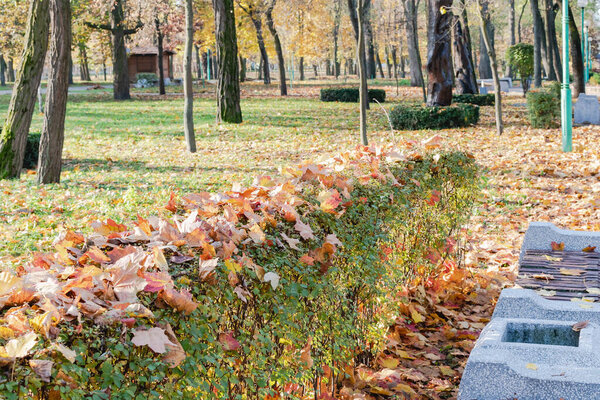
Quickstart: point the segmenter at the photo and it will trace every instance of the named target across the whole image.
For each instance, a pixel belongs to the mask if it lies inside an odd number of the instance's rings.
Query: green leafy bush
[[[591,73],[590,75],[589,82],[591,85],[595,85],[596,86],[600,85],[600,74],[596,73]]]
[[[534,73],[534,49],[533,45],[524,43],[519,43],[508,48],[507,53],[507,58],[509,65],[515,69],[521,80],[522,86],[524,91],[524,95],[526,95],[529,89],[529,82]]]
[[[140,81],[143,80],[150,83],[158,83],[159,79],[156,73],[137,73],[136,76],[136,81]]]
[[[479,109],[477,106],[468,104],[459,104],[446,107],[428,107],[420,105],[412,106],[401,105],[394,108],[389,115],[394,129],[405,130],[438,129],[452,128],[469,126],[477,124],[479,117]]]
[[[452,98],[453,103],[457,103],[470,104],[481,106],[491,106],[495,105],[495,94],[461,94],[459,95],[453,95],[453,100]]]
[[[298,399],[318,387],[331,387],[331,376],[344,377],[349,365],[370,361],[386,342],[386,328],[398,314],[398,291],[401,284],[422,282],[448,267],[478,191],[478,170],[472,158],[462,153],[425,154],[405,161],[394,149],[371,150],[361,147],[322,164],[307,164],[283,170],[284,180],[258,176],[252,187],[214,195],[206,193],[188,195],[179,202],[173,196],[166,208],[176,214],[173,219],[139,218],[129,227],[110,220],[93,224],[94,234],[87,237],[74,232],[62,233],[55,241],[56,253],[37,256],[19,268],[19,275],[1,274],[0,298],[4,302],[0,322],[0,397],[8,399],[32,398],[95,399],[263,399],[268,395],[277,398],[285,386],[287,399]],[[16,347],[20,349],[15,360],[8,357]]]
[[[322,88],[320,97],[321,101],[330,102],[359,102],[360,99],[359,88]],[[368,89],[369,97],[369,101],[372,102],[376,100],[381,103],[385,102],[386,96],[385,90],[381,89]]]
[[[560,118],[561,114],[560,107],[561,102],[560,83],[556,82],[548,88],[541,90],[530,91],[527,95],[527,105],[529,118],[532,128],[549,129],[560,126]]]

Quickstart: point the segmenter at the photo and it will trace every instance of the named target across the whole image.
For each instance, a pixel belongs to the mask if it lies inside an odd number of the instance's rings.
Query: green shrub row
[[[158,83],[159,79],[157,74],[155,73],[137,73],[136,76],[136,81],[139,81],[144,80],[149,83]]]
[[[326,102],[359,102],[360,98],[359,88],[322,88],[320,94],[320,100]],[[369,102],[377,101],[381,103],[385,102],[386,96],[385,90],[381,89],[368,89],[369,98]]]
[[[56,239],[56,254],[39,255],[19,269],[19,277],[0,276],[1,280],[23,288],[23,293],[0,286],[0,294],[12,308],[4,307],[0,316],[0,352],[0,397],[8,400],[24,398],[101,399],[225,399],[304,398],[316,388],[329,387],[347,377],[348,366],[369,363],[386,342],[386,329],[398,314],[398,291],[402,284],[423,282],[448,266],[478,191],[478,171],[473,159],[462,153],[429,154],[405,162],[395,151],[359,149],[322,164],[283,169],[285,180],[275,181],[267,177],[258,177],[253,186],[214,196],[204,193],[188,196],[182,201],[171,200],[167,208],[178,213],[174,219],[140,218],[129,227],[110,221],[94,224],[95,234],[87,238],[69,231]],[[23,351],[14,363],[2,353],[17,341]],[[32,329],[38,342],[33,343],[22,333]],[[27,292],[28,284],[37,284],[34,294]],[[46,297],[35,291],[46,290]]]
[[[400,105],[392,109],[390,116],[393,128],[400,130],[444,129],[450,128],[465,127],[477,124],[480,115],[478,106],[467,104],[458,104],[446,107],[428,107],[421,105]]]
[[[531,126],[534,128],[545,129],[549,129],[559,127],[561,114],[560,108],[561,102],[561,92],[560,83],[554,82],[552,85],[544,89],[538,90],[530,90],[527,95],[527,102],[528,114]]]
[[[495,106],[495,94],[461,94],[459,95],[453,95],[453,103],[457,103],[470,104],[481,106]]]

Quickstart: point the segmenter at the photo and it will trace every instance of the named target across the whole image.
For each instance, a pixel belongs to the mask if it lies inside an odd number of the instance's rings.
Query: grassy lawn
[[[192,155],[185,150],[182,121],[183,99],[179,97],[160,99],[148,96],[128,102],[114,102],[110,93],[85,92],[71,95],[66,123],[65,160],[61,184],[41,187],[36,185],[32,170],[18,181],[0,181],[0,260],[15,262],[14,257],[38,250],[48,250],[50,243],[60,229],[70,228],[80,230],[88,227],[88,221],[110,217],[120,220],[129,220],[138,214],[145,215],[160,213],[171,191],[182,193],[228,189],[234,182],[250,182],[255,175],[277,174],[277,167],[319,157],[358,144],[358,110],[355,104],[320,103],[316,98],[294,97],[285,100],[260,96],[243,99],[244,124],[216,126],[214,119],[215,101],[207,95],[195,101],[195,122],[198,152]],[[371,118],[374,135],[388,141],[390,135],[384,114],[380,108],[373,107]],[[0,121],[5,117],[10,96],[0,96]],[[42,115],[35,114],[31,131],[41,130]]]

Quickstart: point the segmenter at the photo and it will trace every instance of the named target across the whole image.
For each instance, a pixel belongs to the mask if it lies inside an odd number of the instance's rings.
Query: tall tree
[[[573,74],[572,72],[573,90],[573,97],[577,99],[581,93],[585,93],[585,87],[584,66],[581,42],[581,36],[576,23],[574,15],[570,6],[569,7],[569,35],[571,43],[570,48],[570,53],[572,64]],[[559,2],[560,8],[563,5]]]
[[[423,87],[423,93],[425,96],[424,82],[421,57],[419,48],[418,29],[418,14],[417,9],[418,3],[414,0],[402,0],[406,22],[405,29],[406,27],[407,42],[410,70],[411,86],[419,87]]]
[[[479,61],[478,65],[479,75],[481,79],[492,79],[492,74],[491,61],[487,52],[484,38],[484,32],[480,30],[480,44]],[[486,34],[490,39],[492,47],[495,45],[495,31],[491,19],[489,12],[487,12],[483,15],[488,19],[485,24],[488,28]],[[488,7],[488,0],[481,3],[484,7]]]
[[[503,133],[502,108],[502,100],[500,86],[500,82],[496,57],[494,47],[491,42],[491,39],[488,35],[489,30],[487,25],[490,20],[489,15],[485,15],[488,11],[487,0],[477,0],[477,8],[479,13],[480,25],[483,36],[485,46],[490,60],[495,87],[495,104],[496,124],[498,136]]]
[[[112,41],[113,69],[113,95],[115,100],[126,100],[131,98],[130,93],[130,77],[129,79],[127,56],[125,42],[125,37],[135,33],[143,26],[140,20],[133,28],[125,28],[126,23],[123,5],[124,0],[114,0],[110,8],[110,23],[106,24],[99,24],[86,21],[86,25],[92,28],[97,29],[105,30],[110,32]]]
[[[548,49],[551,58],[550,62],[553,66],[554,71],[556,75],[557,80],[562,81],[562,65],[559,47],[558,46],[557,35],[555,23],[558,7],[556,7],[552,0],[545,0],[545,12],[546,34]]]
[[[237,54],[237,38],[233,0],[212,0],[213,4],[215,19],[215,28],[217,56],[219,66],[218,70],[217,97],[217,122],[242,123],[242,115],[240,103],[239,68]]]
[[[186,33],[184,59],[184,96],[185,100],[184,109],[184,132],[188,151],[192,153],[196,153],[196,146],[193,116],[193,87],[192,64],[192,57],[194,34],[193,5],[193,0],[185,0],[185,21]]]
[[[374,39],[373,30],[371,20],[371,1],[369,1],[364,3],[364,15],[363,19],[366,51],[367,71],[367,75],[369,79],[376,79],[376,61]]]
[[[426,67],[428,74],[428,85],[427,106],[449,106],[452,102],[452,72],[450,28],[452,17],[451,9],[453,0],[430,0],[429,13],[428,36],[429,40],[428,47],[428,62]]]
[[[365,37],[364,26],[360,25],[364,23],[364,15],[362,20],[360,19],[358,13],[358,7],[361,6],[361,10],[364,12],[366,6],[370,5],[370,0],[365,0],[361,3],[357,0],[348,0],[348,8],[351,22],[355,35],[355,39],[357,42],[357,57],[362,57],[362,59],[356,59],[359,66],[363,63],[365,76],[368,78],[367,71],[367,55],[366,46],[361,47],[358,42],[360,39],[361,29],[362,27],[362,39],[364,43]],[[369,110],[369,103],[367,100],[365,108]],[[361,72],[359,67],[359,78],[361,78]],[[368,85],[366,79],[364,85]],[[361,82],[361,88],[363,83]]]
[[[334,14],[333,39],[333,52],[334,70],[334,74],[337,80],[340,74],[340,62],[338,57],[339,49],[339,36],[341,21],[341,0],[334,0]]]
[[[0,86],[5,86],[6,84],[6,73],[5,75],[6,69],[6,65],[3,54],[0,54]]]
[[[265,43],[262,26],[262,17],[263,11],[261,1],[256,4],[252,0],[247,2],[238,1],[238,4],[242,10],[246,13],[251,20],[255,28],[257,41],[262,59],[263,75],[264,84],[271,84],[270,72],[270,68],[268,54]]]
[[[368,146],[367,127],[367,108],[369,101],[368,97],[367,74],[367,69],[365,53],[365,29],[364,18],[366,17],[365,12],[365,3],[370,3],[370,0],[357,0],[357,15],[358,25],[357,48],[357,58],[359,65],[359,71],[360,85],[359,89],[360,97],[360,123],[361,141],[364,146]]]
[[[276,4],[276,0],[271,0],[267,7],[265,12],[267,25],[270,32],[274,40],[275,49],[277,54],[279,70],[280,92],[281,96],[287,96],[287,86],[286,79],[285,62],[281,42],[276,28],[274,23],[273,16],[273,10]]]
[[[508,27],[509,41],[509,45],[512,46],[516,44],[516,25],[515,4],[515,0],[508,0]],[[511,77],[512,75],[512,69],[510,64],[506,62],[506,66],[505,75]]]
[[[539,0],[530,0],[530,3],[533,20],[534,38],[534,86],[537,88],[541,87],[542,83],[543,55],[543,48],[546,43],[542,20],[539,8]]]
[[[69,84],[68,82],[69,56],[71,49],[71,9],[70,0],[50,0],[50,13],[51,35],[49,56],[50,62],[50,69],[48,75],[47,95],[44,116],[44,122],[41,135],[39,150],[39,158],[37,174],[37,180],[39,184],[59,183],[62,166],[62,154],[64,139],[64,128]]]
[[[456,6],[456,13],[453,25],[453,54],[454,73],[456,90],[458,94],[471,94],[478,93],[478,87],[473,62],[472,51],[466,6],[464,0],[455,0]]]
[[[13,178],[19,178],[22,167],[26,144],[36,99],[36,93],[40,83],[48,43],[49,21],[49,0],[37,0],[30,3],[29,14],[25,39],[25,44],[17,78],[14,86],[6,119],[0,137],[0,179]]]

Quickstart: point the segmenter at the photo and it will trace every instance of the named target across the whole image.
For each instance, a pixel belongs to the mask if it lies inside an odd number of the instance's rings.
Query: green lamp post
[[[583,53],[584,67],[585,72],[584,75],[586,84],[589,80],[589,29],[589,25],[588,21],[584,21],[584,40],[582,43],[585,49]]]

